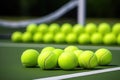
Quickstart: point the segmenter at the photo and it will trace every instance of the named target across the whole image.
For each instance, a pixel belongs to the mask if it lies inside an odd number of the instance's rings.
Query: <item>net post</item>
[[[81,24],[83,27],[85,24],[85,20],[86,10],[86,6],[85,8],[86,4],[86,0],[78,0],[78,11],[77,12],[78,24]]]

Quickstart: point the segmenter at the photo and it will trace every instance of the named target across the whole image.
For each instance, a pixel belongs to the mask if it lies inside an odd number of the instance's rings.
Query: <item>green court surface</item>
[[[62,48],[62,49],[69,45],[65,44],[42,44],[24,43],[12,43],[11,41],[7,40],[0,40],[0,80],[31,80],[35,79],[51,77],[64,75],[77,73],[81,73],[86,72],[99,70],[115,68],[120,66],[120,46],[104,46],[82,45],[74,44],[77,46],[81,49],[85,50],[89,49],[90,50],[96,51],[94,50],[101,48],[106,48],[110,49],[113,55],[113,60],[111,64],[107,66],[99,66],[94,69],[90,70],[84,70],[80,68],[76,68],[75,70],[65,71],[60,69],[50,70],[42,70],[38,67],[32,68],[27,68],[23,67],[20,61],[20,58],[23,51],[30,48],[38,50],[40,52],[42,48],[48,46],[52,46],[56,48]],[[97,74],[83,76],[79,76],[70,78],[66,78],[69,80],[120,80],[120,68],[119,70],[107,72],[105,72]],[[53,80],[55,79],[50,79]],[[91,73],[93,72],[89,72]]]

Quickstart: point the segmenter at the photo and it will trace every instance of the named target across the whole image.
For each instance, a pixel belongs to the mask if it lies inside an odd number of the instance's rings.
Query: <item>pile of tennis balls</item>
[[[117,23],[111,26],[107,23],[102,23],[98,24],[98,25],[93,23],[89,23],[84,26],[83,26],[79,24],[72,25],[69,23],[65,23],[61,25],[57,24],[58,23],[53,23],[49,25],[48,25],[44,23],[42,24],[38,24],[40,25],[34,24],[29,24],[26,28],[25,32],[21,32],[19,31],[13,32],[12,37],[11,35],[11,40],[14,42],[22,42],[29,43],[27,42],[42,43],[54,43],[63,44],[61,43],[74,44],[76,43],[81,44],[93,44],[98,45],[102,44],[109,45],[117,44],[120,45],[120,23]]]
[[[52,47],[51,46],[45,47],[39,52],[37,50],[33,49],[28,49],[23,52],[21,56],[21,63],[22,63],[24,67],[35,67],[37,66],[41,68],[39,69],[47,70],[51,70],[59,68],[65,70],[73,70],[77,68],[78,70],[78,68],[83,69],[92,69],[98,67],[96,66],[109,65],[111,63],[112,59],[112,54],[109,50],[105,48],[101,48],[97,50],[94,52],[90,50],[82,50],[80,49],[76,46],[71,45],[64,48],[64,49]]]

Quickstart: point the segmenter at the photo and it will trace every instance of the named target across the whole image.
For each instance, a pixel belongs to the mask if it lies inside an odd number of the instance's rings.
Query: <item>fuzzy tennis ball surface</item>
[[[21,56],[21,64],[22,62],[23,66],[28,67],[32,67],[37,66],[37,59],[39,55],[39,52],[33,49],[28,49],[24,51]]]
[[[99,66],[100,65],[107,65],[111,63],[112,59],[112,52],[111,54],[110,50],[103,48],[99,49],[95,52],[96,57],[97,56]]]
[[[72,43],[76,43],[77,41],[77,35],[74,33],[69,33],[66,37],[66,39],[65,39],[67,43],[71,44]]]
[[[43,42],[48,43],[52,43],[54,40],[54,34],[49,32],[50,33],[46,33],[43,37]]]
[[[60,32],[59,32],[55,34],[54,39],[55,43],[64,43],[65,41],[65,37],[66,37],[64,33]]]
[[[78,60],[79,56],[83,53],[83,50],[75,50],[74,53],[77,57]],[[79,67],[79,62],[78,65]]]
[[[109,24],[107,23],[103,23],[99,24],[98,28],[98,32],[102,34],[102,35],[106,35],[104,34],[111,32],[111,28]]]
[[[56,33],[60,31],[60,25],[56,23],[51,23],[53,24],[50,24],[49,28],[49,32]]]
[[[61,49],[54,49],[53,52],[54,53],[58,55],[58,57],[65,51]]]
[[[67,52],[75,52],[73,51],[80,49],[77,47],[72,45],[70,46],[65,47],[64,51]]]
[[[78,62],[77,58],[75,54],[71,52],[63,52],[59,57],[58,59],[58,63],[60,67],[61,68],[65,70],[68,70],[75,69],[78,64]]]
[[[41,50],[41,54],[42,53],[46,51],[52,51],[56,49],[53,47],[47,46],[49,47],[45,47]]]
[[[83,26],[79,24],[75,24],[73,27],[72,32],[78,35],[84,32],[84,27]]]
[[[72,25],[69,23],[64,23],[61,27],[61,32],[64,32],[62,33],[67,34],[71,32],[72,30]]]
[[[31,33],[29,32],[24,32],[22,37],[22,41],[25,42],[31,42],[32,41],[32,37],[33,37]]]
[[[119,33],[120,35],[120,23],[115,23],[117,24],[114,24],[112,28],[112,32],[117,36]]]
[[[106,34],[103,38],[103,40],[104,44],[109,45],[117,43],[116,42],[116,38],[115,34],[111,33]]]
[[[58,60],[57,54],[56,54],[51,51],[46,51],[44,52],[38,56],[38,65],[39,65],[41,69],[52,69],[56,68],[57,64],[57,60]]]
[[[80,55],[78,59],[80,67],[89,69],[94,68],[98,65],[98,63],[96,55],[95,56],[94,52],[88,50],[86,51],[85,51]]]
[[[26,29],[26,31],[32,33],[32,34],[36,32],[37,30],[37,24],[32,24],[34,23],[30,24],[29,24]]]
[[[117,44],[119,44],[120,46],[120,33],[117,37]]]
[[[96,24],[92,23],[88,23],[85,27],[85,32],[91,35],[92,34],[96,32],[97,32],[97,28]]]
[[[61,49],[55,49],[53,50],[53,53],[55,53],[57,55],[57,58],[59,58],[60,55],[65,51]],[[57,61],[57,68],[59,65],[58,65],[58,61]],[[58,59],[57,59],[58,60]]]
[[[22,32],[16,31],[17,32],[13,32],[11,36],[11,40],[14,42],[21,42],[22,40]]]
[[[103,38],[101,34],[99,33],[93,33],[91,37],[91,43],[94,44],[102,44],[103,40]]]
[[[79,57],[83,52],[83,50],[75,50],[74,53],[77,57],[78,59]]]
[[[86,33],[84,33],[78,36],[78,43],[81,44],[89,44],[90,42],[90,35]]]
[[[38,27],[37,31],[43,33],[41,34],[46,34],[44,33],[48,32],[48,25],[44,23],[42,25],[41,23]]]
[[[40,42],[42,42],[43,36],[41,32],[36,32],[33,36],[33,41],[37,43]]]

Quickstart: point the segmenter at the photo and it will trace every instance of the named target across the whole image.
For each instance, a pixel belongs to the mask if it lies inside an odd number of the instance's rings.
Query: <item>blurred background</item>
[[[56,10],[61,7],[61,6],[71,0],[13,0],[15,1],[9,0],[1,0],[0,7],[0,17],[2,18],[6,18],[6,16],[13,17],[38,17],[46,15]],[[86,5],[87,11],[87,15],[86,13],[87,18],[120,18],[120,0],[86,0],[87,4],[86,2],[87,7]],[[77,14],[76,12],[77,10],[77,6],[76,8],[69,12],[69,14],[62,16],[65,18],[69,18],[67,17],[71,18],[71,17],[75,19]]]
[[[65,4],[69,2],[71,0],[13,0],[1,0],[0,5],[0,19],[14,21],[20,20],[33,19],[39,18],[49,14],[55,11]],[[94,23],[109,22],[107,23],[112,24],[120,22],[120,0],[86,0],[86,23],[92,22]],[[73,9],[54,22],[56,22],[60,24],[67,22],[68,22],[72,24],[76,24],[77,22],[77,7]],[[8,26],[7,28],[0,26],[0,34],[4,34],[11,33],[17,30],[21,29],[23,31],[26,29],[22,28],[11,28]]]

